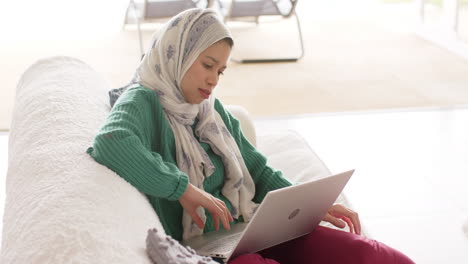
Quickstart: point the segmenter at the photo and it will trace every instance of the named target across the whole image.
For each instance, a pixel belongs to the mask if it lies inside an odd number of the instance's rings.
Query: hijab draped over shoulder
[[[197,141],[194,134],[203,142],[209,144],[214,152],[221,157],[225,167],[224,184],[221,192],[232,204],[231,215],[237,219],[242,215],[245,221],[249,221],[258,205],[252,201],[255,194],[255,186],[235,141],[226,127],[222,119],[214,107],[214,95],[199,104],[189,104],[185,99],[181,87],[182,78],[200,54],[211,45],[225,38],[232,38],[230,33],[216,12],[210,9],[189,9],[172,18],[163,28],[154,35],[151,45],[137,70],[137,81],[145,87],[154,90],[158,96],[168,121],[174,133],[176,149],[176,159],[179,169],[188,175],[190,183],[203,190],[203,182],[206,177],[210,177],[215,169],[208,155]],[[203,230],[196,225],[189,214],[184,211],[182,222],[184,240],[203,233]],[[196,211],[201,219],[206,222],[205,210],[200,206]],[[199,120],[193,132],[192,126],[196,118]]]

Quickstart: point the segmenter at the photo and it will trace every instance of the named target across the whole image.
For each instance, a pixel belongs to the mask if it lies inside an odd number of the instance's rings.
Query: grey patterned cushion
[[[109,90],[108,95],[109,93],[109,100],[111,108],[112,108],[117,100],[127,89],[136,84],[137,84],[137,80],[138,76],[136,72],[133,76],[131,81],[126,85],[122,87]],[[144,54],[142,57],[143,58]]]
[[[109,94],[109,98],[111,107],[113,107],[113,106],[117,100],[120,96],[124,92],[128,89],[128,86],[124,86],[124,87],[113,89],[108,92]]]

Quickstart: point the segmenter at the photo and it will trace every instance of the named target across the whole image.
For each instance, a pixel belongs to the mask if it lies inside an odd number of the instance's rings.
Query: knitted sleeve
[[[92,146],[87,151],[97,162],[107,167],[115,172],[140,191],[146,194],[171,200],[177,200],[184,193],[188,183],[188,176],[179,170],[175,164],[163,160],[160,154],[151,151],[151,142],[152,134],[158,124],[155,115],[163,110],[157,108],[152,100],[157,99],[157,97],[152,98],[140,90],[130,90],[123,94],[108,116],[102,128],[94,139]]]
[[[239,147],[241,153],[247,167],[255,183],[256,189],[254,200],[255,202],[260,203],[269,191],[291,186],[293,184],[284,177],[281,171],[274,169],[267,165],[267,158],[262,154],[246,139],[241,130],[239,121],[228,112],[223,106],[219,100],[216,100],[215,104],[215,108],[220,114]]]

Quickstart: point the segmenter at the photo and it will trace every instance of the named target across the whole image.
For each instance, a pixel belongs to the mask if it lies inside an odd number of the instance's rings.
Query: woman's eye
[[[213,65],[208,64],[204,63],[203,64],[203,65],[206,69],[211,70],[213,69]],[[222,72],[224,71],[219,71],[218,74],[218,76],[221,75],[225,74]]]

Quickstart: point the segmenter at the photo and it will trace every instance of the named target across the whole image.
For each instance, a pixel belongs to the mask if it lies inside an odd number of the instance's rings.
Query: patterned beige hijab
[[[202,52],[214,43],[227,37],[232,38],[230,33],[215,11],[208,9],[191,9],[181,13],[170,20],[153,38],[152,47],[150,47],[137,71],[138,82],[144,86],[153,90],[158,94],[160,102],[175,136],[177,162],[179,169],[188,175],[190,183],[203,190],[203,180],[213,174],[215,168],[207,154],[196,139],[194,133],[198,136],[201,142],[208,143],[216,154],[221,157],[225,168],[225,178],[222,193],[233,205],[231,214],[236,219],[242,215],[245,221],[249,222],[257,206],[252,200],[255,194],[255,185],[241,155],[237,145],[220,116],[214,108],[214,96],[197,105],[187,103],[180,86],[183,76]],[[183,240],[204,233],[193,221],[189,214],[184,211],[182,223],[183,227]],[[206,221],[205,210],[199,206],[197,213],[204,222]],[[191,128],[197,116],[199,120],[194,132]]]

